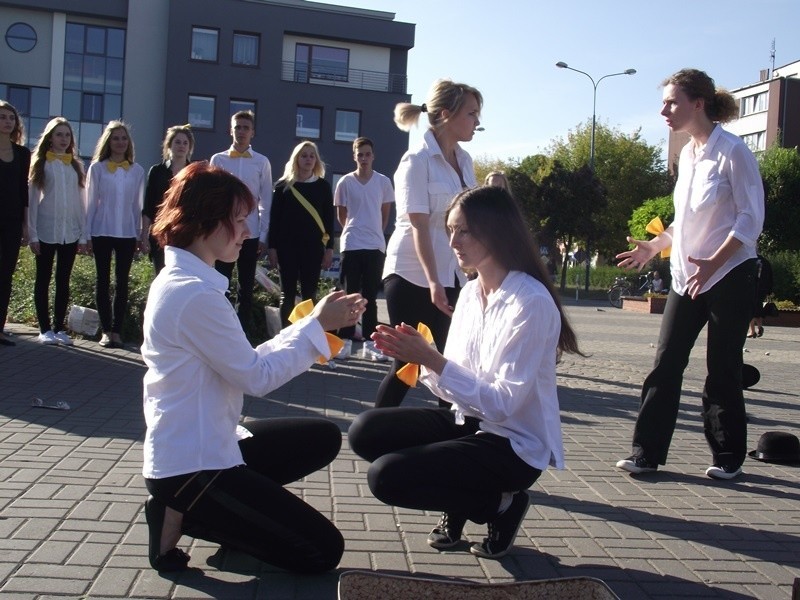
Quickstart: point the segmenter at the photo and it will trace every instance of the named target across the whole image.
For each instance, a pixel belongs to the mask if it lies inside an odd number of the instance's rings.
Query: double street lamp
[[[636,73],[636,69],[630,68],[620,72],[605,75],[596,80],[587,72],[571,67],[563,61],[560,61],[555,64],[559,68],[571,70],[582,74],[589,78],[593,87],[593,104],[590,147],[589,167],[594,175],[595,151],[596,110],[597,87],[602,80],[610,77],[622,75],[632,75]],[[591,259],[589,244],[587,242],[587,256],[586,273],[585,290],[589,291],[589,283]]]

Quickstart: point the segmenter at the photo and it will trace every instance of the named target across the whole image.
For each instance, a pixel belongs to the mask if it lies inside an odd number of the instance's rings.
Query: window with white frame
[[[319,139],[321,134],[322,109],[318,107],[306,106],[298,105],[296,115],[296,137],[311,139]]]
[[[259,62],[258,60],[259,50],[259,36],[256,34],[250,34],[235,32],[233,38],[233,63],[238,65],[251,66],[257,66]]]
[[[741,136],[746,145],[754,152],[761,152],[766,150],[766,131],[762,131]]]
[[[740,117],[759,112],[765,112],[768,108],[768,92],[764,91],[759,93],[744,97],[740,100]]]
[[[195,95],[190,95],[188,105],[188,121],[191,126],[198,129],[213,129],[214,125],[214,119],[215,99],[214,97]]]
[[[200,27],[192,27],[191,59],[199,61],[216,62],[218,59],[218,46],[219,30]]]
[[[361,112],[352,110],[343,110],[337,109],[336,113],[335,130],[335,141],[353,142],[359,135]]]

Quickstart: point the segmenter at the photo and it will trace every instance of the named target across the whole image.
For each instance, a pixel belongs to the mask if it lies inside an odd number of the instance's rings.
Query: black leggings
[[[283,486],[327,466],[338,454],[342,440],[341,432],[334,423],[321,418],[276,418],[249,421],[243,424],[254,436],[238,442],[246,465],[217,471],[203,471],[160,479],[145,479],[150,494],[164,504],[184,514],[183,532],[190,536],[222,544],[230,548],[247,553],[264,562],[295,572],[322,572],[335,568],[344,552],[344,541],[340,532],[328,519]]]
[[[237,314],[244,330],[249,332],[252,322],[253,300],[255,281],[255,275],[258,259],[259,238],[249,238],[243,242],[237,261],[229,263],[218,261],[214,267],[231,281],[234,265],[237,269],[238,287],[237,294],[238,310]]]
[[[496,517],[503,492],[514,492],[528,489],[541,476],[541,471],[527,464],[514,452],[508,439],[497,435],[478,431],[479,422],[469,417],[464,425],[455,425],[455,414],[446,408],[398,408],[372,409],[358,415],[349,428],[348,439],[354,452],[372,464],[368,471],[368,484],[374,496],[386,504],[414,509],[440,511],[462,516],[476,523],[486,523]]]
[[[277,248],[278,259],[282,290],[280,306],[280,313],[283,326],[289,325],[288,318],[294,307],[298,281],[300,285],[300,293],[303,300],[309,299],[316,300],[317,289],[319,282],[324,249],[321,244],[316,244],[311,247],[286,248],[282,247]]]
[[[21,223],[15,223],[5,227],[0,222],[0,333],[5,325],[12,290],[12,285],[13,275],[16,268],[21,245],[22,230]]]
[[[96,295],[96,303],[103,332],[107,333],[111,332],[121,334],[128,303],[129,289],[129,276],[136,248],[136,238],[120,238],[104,236],[92,236],[92,249],[95,261],[97,274]],[[112,253],[115,254],[115,287],[112,313],[112,303],[110,293],[110,280]]]
[[[77,241],[69,244],[51,244],[39,241],[39,254],[35,257],[36,267],[36,274],[34,288],[34,301],[40,332],[44,333],[50,330],[57,332],[65,330],[66,315],[69,298],[69,283],[77,251]],[[54,319],[51,324],[49,309],[49,290],[54,261],[57,256],[55,282]]]
[[[425,323],[430,329],[439,352],[443,352],[451,320],[449,316],[439,310],[431,301],[429,288],[417,286],[397,275],[393,274],[384,279],[384,289],[391,326],[395,326],[403,322],[415,328],[421,322]],[[389,371],[379,386],[375,408],[395,407],[401,404],[409,388],[406,384],[396,377],[396,372],[407,363],[394,359]],[[445,289],[449,304],[454,307],[461,289],[455,286]],[[440,406],[445,407],[450,405],[440,400]]]

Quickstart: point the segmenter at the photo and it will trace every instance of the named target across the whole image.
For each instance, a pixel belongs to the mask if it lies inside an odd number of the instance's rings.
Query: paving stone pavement
[[[104,350],[92,341],[80,341],[72,348],[39,346],[32,328],[11,324],[6,327],[20,341],[15,348],[0,348],[0,597],[4,600],[65,598],[272,599],[335,599],[338,574],[348,568],[493,582],[572,576],[600,577],[622,598],[790,598],[793,579],[800,576],[800,468],[746,460],[744,476],[731,482],[717,482],[703,476],[709,460],[699,412],[705,350],[703,333],[686,372],[681,409],[668,464],[655,475],[634,477],[613,469],[614,462],[628,454],[640,385],[653,359],[661,316],[630,313],[581,301],[567,308],[588,358],[565,356],[558,369],[567,469],[547,471],[531,489],[532,505],[511,553],[497,562],[469,555],[466,543],[442,554],[428,547],[424,539],[439,515],[384,506],[372,497],[365,482],[366,463],[352,454],[345,440],[341,454],[331,466],[290,487],[336,522],[346,538],[346,552],[337,571],[319,576],[295,576],[208,543],[183,537],[182,546],[190,549],[192,570],[164,577],[149,569],[146,557],[146,526],[141,506],[146,495],[140,472],[143,431],[141,380],[144,370],[137,348]],[[323,415],[337,422],[344,433],[355,414],[369,407],[387,366],[351,357],[334,370],[318,366],[263,399],[247,398],[244,416]],[[764,337],[747,343],[745,360],[762,371],[759,384],[747,392],[750,449],[764,431],[783,430],[798,434],[800,339],[799,330],[766,326]],[[414,389],[406,404],[424,406],[433,400],[423,389]],[[32,407],[32,399],[68,403],[69,410]],[[482,539],[484,528],[469,523],[465,531],[471,542]]]

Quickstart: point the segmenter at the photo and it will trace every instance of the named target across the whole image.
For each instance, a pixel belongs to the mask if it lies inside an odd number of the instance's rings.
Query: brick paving
[[[513,550],[499,562],[469,555],[466,543],[442,554],[428,547],[424,539],[439,515],[384,506],[372,497],[365,483],[366,464],[351,452],[345,440],[341,454],[330,467],[290,488],[333,519],[344,533],[347,550],[337,571],[319,576],[295,576],[206,542],[183,538],[181,546],[190,548],[192,570],[164,577],[149,569],[146,557],[146,526],[141,506],[146,494],[140,474],[142,436],[141,381],[144,370],[137,348],[104,350],[92,341],[80,341],[72,348],[39,346],[32,328],[11,324],[6,328],[17,336],[17,348],[0,348],[0,598],[7,600],[63,598],[108,598],[335,599],[338,574],[347,569],[371,569],[391,573],[497,582],[583,575],[602,578],[621,598],[790,598],[793,579],[800,576],[800,467],[773,465],[747,459],[743,476],[733,482],[716,482],[703,475],[709,459],[699,412],[705,350],[703,333],[685,375],[683,400],[668,465],[654,475],[633,477],[613,469],[613,462],[627,455],[641,382],[653,359],[661,316],[630,313],[589,303],[571,302],[568,310],[588,358],[566,356],[558,368],[567,469],[547,471],[531,489],[532,504]],[[247,398],[245,416],[325,415],[345,430],[355,414],[370,406],[386,365],[350,358],[334,370],[318,366],[263,399]],[[747,343],[745,361],[761,369],[762,381],[747,393],[750,449],[765,430],[785,430],[798,435],[799,330],[767,326],[764,337]],[[408,396],[407,405],[427,405],[433,398],[418,388]],[[35,396],[47,403],[68,402],[69,411],[32,407]],[[468,523],[466,537],[475,542],[483,536],[484,528]]]

